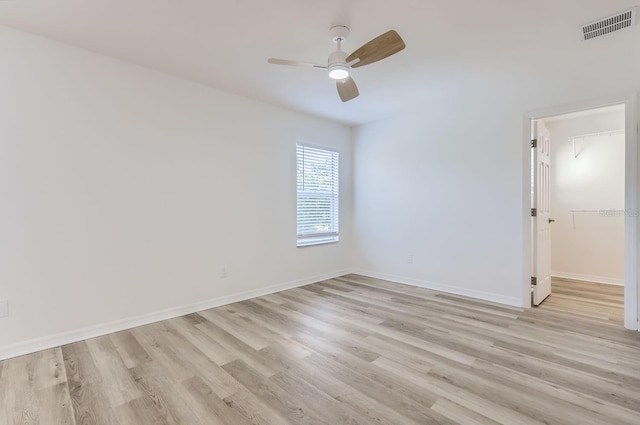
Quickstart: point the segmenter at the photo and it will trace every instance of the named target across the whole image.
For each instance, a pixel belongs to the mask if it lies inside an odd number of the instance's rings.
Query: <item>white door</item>
[[[532,282],[533,305],[537,306],[547,297],[551,294],[551,256],[550,233],[550,190],[550,134],[544,124],[536,121],[533,125],[533,133],[536,146],[533,150],[535,168],[534,173],[534,205],[536,216],[532,217],[534,229],[534,244],[533,248],[534,256],[534,272],[535,282]]]

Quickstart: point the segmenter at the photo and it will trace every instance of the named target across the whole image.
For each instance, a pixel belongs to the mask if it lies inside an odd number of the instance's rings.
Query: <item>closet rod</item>
[[[625,214],[625,210],[611,209],[607,209],[591,210],[583,209],[579,210],[577,209],[569,210],[572,215],[572,219],[573,229],[576,230],[575,215],[577,213],[596,213],[602,216],[608,217],[609,216],[617,216]]]
[[[578,154],[576,151],[576,144],[575,146],[576,139],[583,139],[595,137],[608,136],[612,136],[616,135],[625,134],[625,130],[614,130],[610,131],[604,132],[585,134],[576,136],[569,136],[569,142],[573,143],[573,148],[574,158],[577,158]]]

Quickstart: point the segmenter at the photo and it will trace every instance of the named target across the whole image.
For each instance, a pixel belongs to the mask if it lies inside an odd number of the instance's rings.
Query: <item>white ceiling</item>
[[[387,117],[422,102],[464,89],[465,81],[506,66],[514,70],[528,68],[531,52],[556,52],[559,56],[563,50],[581,48],[576,31],[579,25],[634,5],[633,1],[619,0],[303,0],[0,0],[0,23],[215,87],[351,125],[359,124]],[[360,90],[360,98],[342,104],[337,95],[334,82],[321,70],[270,65],[266,61],[269,56],[322,63],[335,47],[327,35],[331,24],[345,24],[351,27],[351,35],[344,47],[349,53],[374,37],[390,29],[398,30],[408,47],[393,57],[352,72]]]
[[[545,118],[540,121],[547,123],[568,120],[578,118],[582,118],[590,116],[612,113],[616,113],[624,115],[625,111],[625,104],[617,105],[585,110]]]

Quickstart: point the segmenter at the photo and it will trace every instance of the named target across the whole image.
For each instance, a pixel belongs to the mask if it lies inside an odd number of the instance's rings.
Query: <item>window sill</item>
[[[297,247],[304,247],[317,245],[335,243],[339,242],[339,236],[333,236],[331,237],[306,238],[297,241]]]

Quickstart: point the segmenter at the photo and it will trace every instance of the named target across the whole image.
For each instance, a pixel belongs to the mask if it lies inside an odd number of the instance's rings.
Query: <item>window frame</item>
[[[340,190],[340,152],[335,147],[317,145],[303,142],[296,142],[296,235],[296,247],[304,247],[339,242],[339,224],[340,210],[339,206]],[[298,176],[299,162],[299,151],[301,147],[303,150],[306,148],[326,153],[331,155],[335,162],[331,170],[331,190],[325,192],[309,191],[301,190]],[[298,233],[300,225],[300,198],[314,198],[329,199],[331,212],[330,223],[331,228],[328,232],[322,233],[307,232],[305,233]],[[303,161],[303,176],[304,174],[304,163]]]

